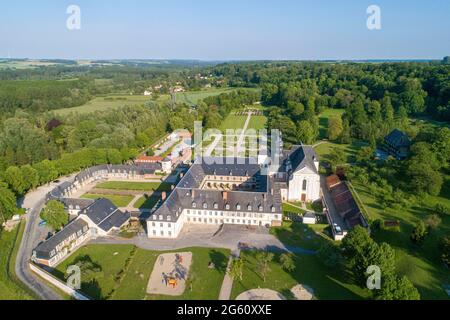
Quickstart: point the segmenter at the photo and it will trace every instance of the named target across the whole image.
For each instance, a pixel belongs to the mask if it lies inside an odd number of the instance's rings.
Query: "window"
[[[156,236],[156,230],[153,230],[153,236]]]
[[[203,208],[206,209],[208,208],[208,206],[206,202],[204,203],[203,204]]]
[[[247,211],[252,211],[252,206],[250,205],[248,205],[247,209],[249,210]]]
[[[154,221],[152,224],[152,227],[156,227],[156,225]]]
[[[226,210],[229,210],[230,209],[230,205],[228,204],[226,204]]]
[[[236,207],[237,210],[241,210],[241,205],[239,204],[237,204]]]
[[[197,206],[196,202],[192,202],[192,208],[197,208]]]
[[[163,238],[164,235],[164,231],[161,231],[160,234]]]
[[[271,210],[273,213],[277,211],[276,210],[275,206],[272,206]]]
[[[214,209],[218,209],[218,204],[216,203],[214,203]]]
[[[306,191],[307,189],[307,180],[304,180],[303,183],[303,191]]]
[[[168,234],[171,238],[172,235],[172,232],[170,231],[169,230]]]
[[[162,224],[161,222],[160,227],[163,228],[164,226],[163,222]]]
[[[168,228],[171,228],[172,225],[170,224],[172,223],[168,223],[167,227],[168,225]]]
[[[259,211],[262,212],[263,210],[263,206],[259,206]]]

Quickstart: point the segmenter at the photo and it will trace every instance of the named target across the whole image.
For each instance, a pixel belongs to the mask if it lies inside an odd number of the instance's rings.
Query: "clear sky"
[[[0,5],[0,57],[29,58],[106,59],[191,59],[214,60],[290,59],[439,59],[450,54],[450,0],[232,0],[35,0],[4,0]],[[381,8],[382,30],[369,31],[366,26],[368,5],[376,4]],[[66,10],[73,3],[81,8],[81,30],[69,31],[66,26],[67,15]]]

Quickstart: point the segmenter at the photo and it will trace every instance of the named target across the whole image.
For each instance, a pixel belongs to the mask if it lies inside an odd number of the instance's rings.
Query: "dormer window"
[[[167,216],[167,221],[171,221],[171,216],[169,216],[171,215]]]
[[[276,210],[275,206],[272,206],[271,209],[272,213],[276,212]]]
[[[239,204],[236,205],[236,210],[239,210],[237,211],[241,210],[241,205]]]
[[[247,208],[248,211],[252,211],[252,206],[249,204]]]
[[[197,208],[197,206],[196,202],[192,202],[192,208]]]
[[[263,207],[261,204],[258,209],[261,213],[263,211]]]
[[[217,203],[214,203],[214,209],[218,209],[218,207],[219,207]]]
[[[164,219],[163,215],[160,215],[159,218],[160,222],[161,221]]]
[[[206,209],[208,208],[208,204],[206,203],[207,202],[203,203],[203,208]]]
[[[227,209],[225,210],[230,210],[230,205],[228,204],[226,204],[225,208]]]

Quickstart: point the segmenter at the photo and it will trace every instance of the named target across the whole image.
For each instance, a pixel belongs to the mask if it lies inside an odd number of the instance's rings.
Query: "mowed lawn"
[[[117,190],[145,191],[171,191],[171,184],[162,182],[139,182],[117,181],[109,181],[96,185],[96,188],[102,189]]]
[[[28,300],[33,298],[18,282],[15,277],[11,272],[14,272],[14,268],[15,258],[17,254],[18,246],[21,240],[25,225],[23,222],[21,225],[10,232],[0,231],[0,300]]]
[[[264,116],[252,116],[251,120],[250,121],[248,129],[262,130],[267,128],[267,118]]]
[[[299,283],[310,286],[314,291],[315,297],[320,300],[329,300],[333,299],[340,300],[344,300],[363,299],[368,297],[369,293],[357,286],[347,283],[341,279],[343,275],[334,273],[332,269],[325,268],[320,260],[316,256],[306,255],[294,255],[295,270],[291,272],[287,272],[283,270],[279,261],[280,254],[275,254],[275,258],[270,264],[270,271],[268,272],[266,282],[264,282],[262,277],[258,271],[256,256],[255,251],[242,251],[241,256],[245,262],[243,277],[242,281],[238,279],[234,282],[231,298],[234,299],[241,293],[251,289],[264,288],[271,289],[281,293],[288,299],[292,299],[290,289]]]
[[[158,202],[161,198],[160,196],[153,195],[149,197],[145,196],[144,196],[138,199],[134,205],[135,208],[140,209],[152,209]]]
[[[342,116],[346,110],[342,109],[331,109],[331,108],[326,110],[319,115],[319,133],[320,139],[327,139],[328,135],[329,119],[333,117]]]
[[[252,89],[240,88],[210,88],[212,89],[207,89],[199,91],[191,91],[178,93],[176,94],[177,102],[178,103],[184,103],[188,105],[196,105],[199,101],[212,96],[215,96],[226,93],[230,93],[239,89],[246,90],[250,90]]]
[[[224,133],[226,133],[226,130],[229,129],[233,130],[242,129],[244,128],[246,120],[247,120],[247,116],[238,116],[233,113],[231,113],[223,122],[220,128],[219,129]]]
[[[115,206],[120,207],[127,207],[134,198],[134,196],[122,195],[115,195],[95,194],[90,194],[88,193],[81,196],[81,198],[87,199],[91,199],[95,200],[103,198],[110,200]]]
[[[84,257],[88,257],[94,263],[101,267],[101,271],[82,273],[82,291],[94,299],[125,300],[138,300],[149,299],[153,300],[166,299],[182,299],[217,300],[222,284],[230,251],[225,249],[191,248],[176,250],[169,252],[193,252],[193,262],[190,272],[192,276],[192,292],[190,284],[183,295],[178,297],[166,296],[147,296],[146,290],[153,267],[159,255],[167,252],[159,252],[140,249],[130,245],[89,245],[81,248],[73,255],[56,268],[53,274],[62,280],[66,279],[64,274],[69,265]],[[215,269],[208,269],[210,261],[216,265]]]
[[[104,97],[98,97],[93,99],[85,104],[81,106],[70,108],[66,108],[54,110],[55,114],[63,116],[69,114],[73,112],[78,113],[89,113],[99,111],[105,111],[111,109],[116,109],[127,106],[142,105],[151,100],[148,96],[132,95],[125,95],[121,96],[115,95]]]

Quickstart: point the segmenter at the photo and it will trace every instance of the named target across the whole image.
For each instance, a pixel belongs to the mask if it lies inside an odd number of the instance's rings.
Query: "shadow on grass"
[[[215,250],[211,250],[209,253],[209,257],[211,261],[215,266],[216,270],[217,270],[223,273],[226,272],[228,260],[227,256],[223,253],[219,251]]]

